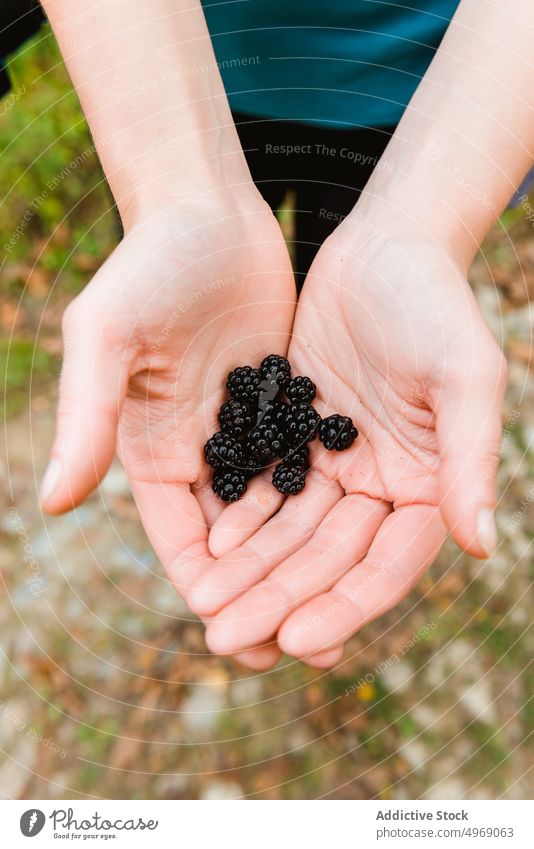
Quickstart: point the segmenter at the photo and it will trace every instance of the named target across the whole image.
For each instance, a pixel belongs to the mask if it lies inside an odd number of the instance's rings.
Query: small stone
[[[186,729],[197,732],[204,732],[209,731],[216,727],[221,713],[226,707],[224,696],[220,686],[207,683],[205,684],[194,684],[190,685],[188,694],[182,702],[180,712],[181,719]]]
[[[387,688],[392,691],[403,692],[408,690],[413,686],[414,678],[414,671],[407,661],[400,660],[385,669],[382,675],[383,680]]]
[[[486,679],[480,679],[471,685],[467,685],[461,694],[459,699],[471,716],[475,719],[492,724],[497,724],[498,719],[489,683]]]
[[[204,788],[201,794],[200,798],[204,800],[229,800],[239,798],[243,796],[243,790],[236,782],[228,781],[215,780],[208,783]]]

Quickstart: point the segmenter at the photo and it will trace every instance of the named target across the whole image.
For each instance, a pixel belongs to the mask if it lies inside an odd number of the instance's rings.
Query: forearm
[[[504,207],[534,159],[534,3],[530,0],[463,0],[432,63],[410,103],[362,200],[362,207],[402,214],[407,222],[444,244],[462,265],[468,265],[487,231]]]
[[[117,0],[112,4],[107,0],[90,0],[88,5],[73,4],[71,0],[43,0],[43,5],[59,43],[65,61],[90,126],[103,167],[122,215],[133,218],[144,205],[157,207],[167,195],[180,192],[185,185],[191,190],[207,185],[246,181],[249,175],[238,139],[199,0]]]

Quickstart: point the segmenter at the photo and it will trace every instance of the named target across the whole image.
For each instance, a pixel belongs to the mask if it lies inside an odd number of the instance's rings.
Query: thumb
[[[458,545],[473,556],[484,558],[491,555],[497,544],[494,510],[496,501],[496,476],[498,467],[501,432],[501,413],[507,373],[506,360],[492,339],[489,348],[482,344],[476,354],[476,363],[462,362],[445,380],[435,404],[437,434],[440,453],[439,491],[441,512],[447,526]]]
[[[49,464],[41,485],[41,503],[47,513],[58,514],[74,508],[91,492],[106,473],[114,455],[119,416],[128,383],[129,366],[126,360],[124,344],[120,345],[107,330],[106,322],[99,323],[87,308],[87,301],[82,313],[80,298],[66,310],[63,321],[64,357],[60,383],[56,435]]]

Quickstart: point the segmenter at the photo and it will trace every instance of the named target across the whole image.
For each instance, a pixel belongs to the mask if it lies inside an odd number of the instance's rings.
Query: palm
[[[191,545],[205,544],[208,526],[220,508],[207,486],[202,447],[207,436],[216,429],[216,418],[224,393],[224,378],[230,367],[256,360],[265,349],[280,350],[287,348],[294,307],[294,290],[287,252],[275,220],[266,208],[261,207],[246,228],[241,217],[232,221],[207,223],[182,237],[181,233],[154,268],[142,266],[137,271],[141,295],[131,303],[136,315],[128,322],[134,336],[141,340],[121,415],[119,434],[120,453],[137,498],[143,519],[164,564],[179,553],[188,558]],[[145,282],[148,276],[154,281],[148,301]],[[173,563],[173,577],[179,582],[177,562]],[[191,495],[190,485],[194,485],[196,496]]]
[[[428,396],[431,388],[439,388],[441,350],[435,341],[444,336],[435,302],[436,290],[432,294],[433,305],[423,312],[437,321],[426,320],[423,328],[417,326],[417,314],[424,294],[411,278],[403,287],[402,269],[390,267],[390,261],[383,251],[355,273],[353,266],[348,280],[333,278],[335,257],[328,248],[319,256],[300,303],[289,355],[298,373],[313,375],[319,388],[316,406],[323,417],[338,412],[351,416],[362,434],[354,449],[346,453],[315,451],[314,468],[323,475],[340,483],[346,493],[359,493],[399,506],[416,501],[429,504],[437,503],[438,443]],[[390,300],[389,309],[382,308],[385,295]]]
[[[313,656],[324,649],[329,663],[339,657],[344,639],[365,622],[394,605],[433,560],[447,532],[439,509],[441,457],[451,447],[437,425],[441,391],[458,365],[469,372],[485,343],[493,345],[464,280],[436,246],[414,239],[387,241],[362,228],[341,227],[321,250],[308,277],[297,312],[289,355],[297,373],[310,375],[319,387],[316,406],[323,416],[338,412],[351,416],[362,434],[350,452],[327,452],[314,442],[313,465],[303,494],[285,502],[278,514],[243,546],[257,558],[259,564],[248,572],[249,586],[228,580],[232,571],[207,574],[194,600],[198,609],[218,613],[208,629],[208,641],[213,650],[228,651],[277,636],[283,648],[296,656]],[[294,525],[306,526],[308,534],[295,534]]]

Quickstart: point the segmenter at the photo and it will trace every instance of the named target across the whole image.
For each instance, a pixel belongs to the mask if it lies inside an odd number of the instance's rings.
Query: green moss
[[[361,742],[363,747],[367,753],[372,759],[381,761],[390,757],[391,753],[389,742],[386,742],[385,736],[376,729],[370,730],[365,729],[360,735]]]
[[[95,764],[85,763],[80,769],[76,777],[76,782],[79,789],[85,791],[94,790],[95,787],[102,786],[102,780],[104,776],[104,772],[103,768]]]
[[[481,722],[477,720],[471,724],[468,730],[469,737],[478,749],[470,758],[470,767],[478,777],[483,777],[495,769],[494,775],[497,775],[504,779],[503,769],[510,756],[508,752],[500,741],[497,729],[485,722]]]
[[[524,723],[526,729],[530,730],[530,729],[534,728],[534,695],[531,695],[523,704],[521,710],[521,717]],[[525,693],[534,693],[534,675],[531,671],[524,673],[524,685]]]
[[[347,695],[352,695],[351,688],[355,686],[355,679],[346,677],[330,677],[326,679],[324,686],[326,691],[327,700],[336,699]]]
[[[483,778],[491,773],[492,780],[505,790],[507,779],[506,765],[510,757],[509,753],[500,740],[497,729],[486,723],[479,721],[475,721],[469,726],[467,733],[470,739],[475,743],[476,749],[469,761],[469,768],[478,779]]]

